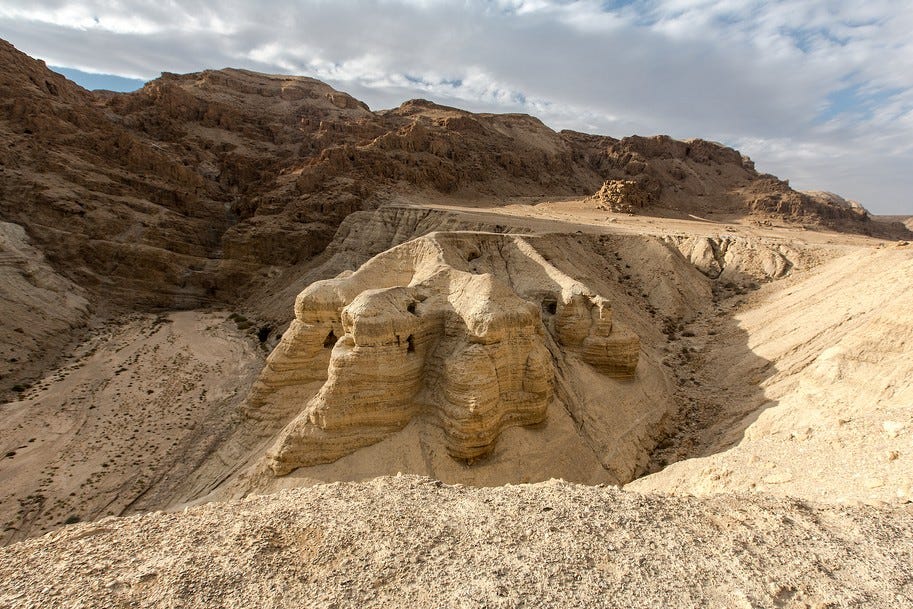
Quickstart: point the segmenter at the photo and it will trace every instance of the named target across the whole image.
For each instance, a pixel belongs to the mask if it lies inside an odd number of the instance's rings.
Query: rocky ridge
[[[463,221],[474,232],[451,231],[460,226],[453,212],[402,207],[352,214],[318,266],[305,273],[295,319],[278,342],[246,404],[244,418],[233,438],[222,446],[185,491],[185,497],[229,497],[326,480],[357,480],[398,471],[430,475],[449,481],[494,484],[559,476],[580,482],[627,482],[644,470],[653,447],[677,408],[663,350],[665,326],[673,320],[694,318],[711,300],[711,282],[662,238],[634,235],[492,233],[494,226]],[[223,469],[229,462],[239,466],[227,480]],[[474,379],[472,387],[462,388],[461,375]],[[479,385],[478,377],[498,380]],[[548,456],[561,445],[561,457]]]
[[[647,213],[757,215],[872,234],[899,234],[903,226],[870,222],[867,214],[830,199],[794,192],[786,183],[756,172],[751,162],[730,148],[702,140],[680,142],[664,136],[615,138],[554,130],[526,115],[476,114],[415,99],[391,110],[373,111],[357,100],[314,79],[227,69],[185,75],[165,74],[134,93],[88,92],[4,42],[0,46],[0,219],[20,225],[57,274],[85,289],[96,316],[124,310],[177,309],[245,303],[261,315],[254,298],[271,279],[320,256],[346,216],[409,196],[481,200],[495,206],[512,197],[583,197],[608,180],[631,181],[651,199]],[[15,374],[0,380],[0,391],[24,380]],[[37,348],[26,357],[38,358]]]
[[[303,77],[266,75],[232,68],[185,75],[165,74],[133,94],[89,93],[3,42],[1,52],[4,103],[0,131],[5,140],[3,218],[23,225],[60,271],[83,286],[103,288],[112,300],[161,306],[187,306],[230,300],[266,267],[291,265],[315,256],[326,247],[343,218],[354,211],[372,207],[407,192],[467,195],[494,201],[515,196],[578,196],[593,192],[606,180],[634,181],[660,208],[742,213],[765,210],[808,223],[847,223],[844,228],[866,232],[889,230],[844,205],[792,191],[786,183],[756,173],[751,162],[732,149],[702,140],[679,142],[663,136],[616,138],[552,131],[535,118],[523,115],[474,114],[416,99],[391,110],[372,112],[361,102],[318,81]]]

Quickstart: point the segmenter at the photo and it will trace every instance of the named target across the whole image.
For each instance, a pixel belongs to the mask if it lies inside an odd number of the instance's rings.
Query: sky
[[[275,0],[267,3],[230,0],[4,0],[0,6],[0,37],[87,87],[131,90],[164,71],[180,73],[226,67],[313,76],[366,102],[374,109],[392,107],[416,96],[474,111],[523,112],[535,115],[554,129],[571,129],[614,136],[665,134],[682,139],[698,137],[725,143],[752,157],[758,169],[789,180],[795,188],[836,192],[882,214],[913,214],[913,0],[577,0],[362,0]]]

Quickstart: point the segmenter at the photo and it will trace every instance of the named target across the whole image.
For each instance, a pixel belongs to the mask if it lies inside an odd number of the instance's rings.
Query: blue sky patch
[[[827,94],[825,109],[814,119],[816,124],[825,123],[841,115],[851,116],[855,121],[871,120],[876,109],[884,105],[893,97],[902,92],[902,89],[885,89],[873,90],[867,89],[861,84],[853,84]]]
[[[49,66],[50,69],[63,75],[85,88],[91,90],[103,89],[120,92],[130,92],[138,89],[145,85],[146,81],[108,74],[102,74],[88,73],[77,69],[53,66]]]

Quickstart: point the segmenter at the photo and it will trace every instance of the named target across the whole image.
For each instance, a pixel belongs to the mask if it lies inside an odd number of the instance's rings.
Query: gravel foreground
[[[810,505],[801,501],[751,495],[723,495],[702,498],[650,495],[558,482],[488,488],[450,486],[425,478],[399,475],[363,483],[336,483],[192,508],[178,513],[155,513],[75,525],[41,537],[0,549],[0,607],[694,607],[759,608],[913,607],[913,510],[909,504],[895,508]]]

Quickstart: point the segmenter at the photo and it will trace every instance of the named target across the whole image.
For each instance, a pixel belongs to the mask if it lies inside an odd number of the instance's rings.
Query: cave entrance
[[[543,313],[547,315],[555,315],[557,312],[557,299],[553,297],[547,297],[543,299],[541,306]]]

